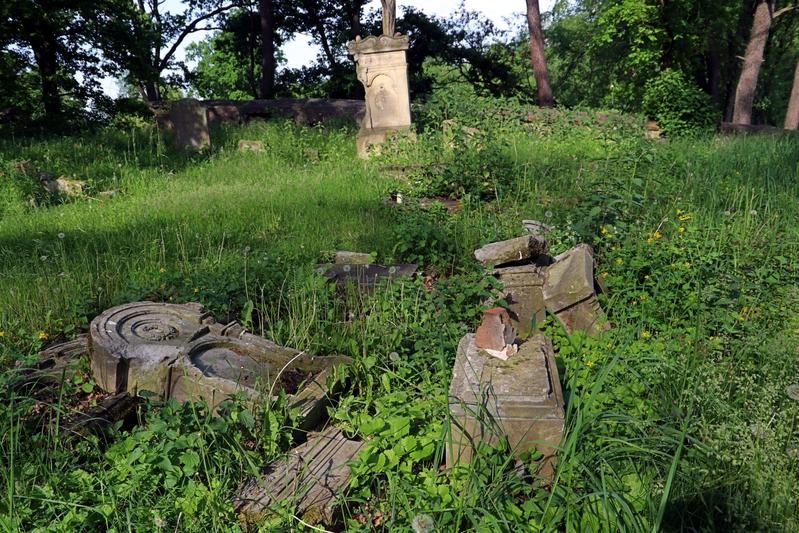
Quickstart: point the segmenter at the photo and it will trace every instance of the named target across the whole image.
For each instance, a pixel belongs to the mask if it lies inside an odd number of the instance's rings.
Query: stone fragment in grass
[[[262,141],[254,140],[239,140],[238,145],[238,152],[246,152],[265,153],[266,150]]]
[[[564,426],[564,400],[551,342],[545,335],[538,333],[519,346],[518,353],[506,361],[491,357],[478,347],[473,334],[465,335],[459,343],[449,391],[449,406],[451,417],[451,439],[447,446],[447,466],[471,462],[475,447],[481,443],[496,445],[503,436],[507,437],[514,454],[518,456],[535,449],[543,455],[539,475],[550,477],[553,472],[556,448],[560,443]]]
[[[495,269],[492,274],[504,285],[499,297],[506,301],[509,317],[520,338],[525,339],[533,332],[536,324],[543,323],[546,318],[546,307],[544,303],[543,289],[545,267],[536,265],[522,265]]]
[[[581,244],[555,258],[555,262],[546,269],[543,291],[544,299],[547,309],[557,317],[569,334],[577,330],[583,331],[589,335],[595,335],[611,328],[597,299],[594,282],[593,251],[589,245]]]
[[[334,520],[333,512],[337,497],[348,485],[351,473],[348,463],[364,448],[366,442],[347,439],[339,429],[331,427],[321,433],[311,436],[305,443],[291,450],[285,458],[275,461],[267,466],[260,477],[248,479],[238,490],[233,502],[233,506],[244,528],[248,530],[269,516],[281,504],[287,504],[303,522],[313,525],[320,523],[332,524]]]
[[[795,401],[799,401],[799,385],[795,384],[788,386],[786,390],[787,396],[791,399]]]
[[[69,178],[65,176],[54,178],[50,175],[46,173],[41,173],[40,177],[44,176],[41,180],[43,186],[48,193],[54,195],[61,195],[71,197],[79,196],[83,194],[83,191],[86,184],[82,181]]]
[[[477,260],[485,265],[492,265],[499,266],[538,257],[537,256],[548,253],[548,242],[544,238],[537,236],[530,235],[492,243],[475,250],[474,255]]]
[[[340,265],[348,264],[351,265],[368,265],[374,262],[372,254],[348,251],[336,251],[334,260],[335,264]]]
[[[187,98],[176,101],[172,106],[170,112],[170,120],[172,124],[175,146],[178,151],[199,151],[209,149],[211,145],[210,134],[208,124],[207,108],[204,104],[194,98]]]

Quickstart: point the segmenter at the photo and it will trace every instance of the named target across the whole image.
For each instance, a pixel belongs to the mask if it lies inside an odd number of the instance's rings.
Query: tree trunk
[[[270,99],[274,98],[275,65],[274,52],[274,33],[272,0],[259,0],[259,10],[261,25],[262,49],[262,75],[260,91],[261,98],[266,99]]]
[[[61,114],[62,109],[57,77],[58,73],[58,62],[55,38],[45,38],[32,40],[31,44],[41,81],[42,101],[46,117],[51,119]]]
[[[794,78],[792,90],[786,115],[784,125],[785,130],[796,130],[799,126],[799,62],[797,62]]]
[[[157,102],[161,101],[161,95],[159,86],[156,81],[147,81],[142,83],[143,93],[145,97],[147,102]]]
[[[541,25],[539,4],[538,0],[526,0],[527,8],[527,18],[530,37],[530,45],[532,65],[536,81],[538,105],[545,107],[552,107],[554,104],[553,96],[549,81],[548,70],[544,52],[544,45]]]
[[[757,83],[773,18],[773,13],[775,0],[760,0],[756,7],[748,43],[746,49],[742,68],[735,95],[735,102],[733,116],[733,123],[749,125],[752,119],[752,110]]]

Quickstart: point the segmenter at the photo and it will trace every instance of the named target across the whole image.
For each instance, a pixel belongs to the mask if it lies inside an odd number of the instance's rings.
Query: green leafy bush
[[[666,69],[657,76],[646,83],[643,101],[643,108],[646,113],[657,121],[663,132],[667,135],[684,136],[695,135],[706,132],[712,128],[717,114],[709,95],[684,77],[683,73],[672,69]]]

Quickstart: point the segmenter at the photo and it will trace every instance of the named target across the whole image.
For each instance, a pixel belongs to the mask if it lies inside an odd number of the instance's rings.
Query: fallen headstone
[[[513,263],[536,257],[547,253],[549,248],[548,243],[543,237],[529,235],[508,240],[490,243],[474,251],[474,255],[477,260],[485,265],[490,265],[499,266],[510,263]]]
[[[554,313],[569,334],[577,330],[583,331],[590,335],[595,335],[611,328],[597,298],[594,282],[593,252],[589,245],[582,244],[556,257],[554,263],[547,268],[543,288],[544,300],[548,310]]]
[[[73,197],[82,195],[85,186],[85,182],[79,180],[75,180],[64,176],[50,179],[52,176],[46,173],[42,173],[40,177],[43,186],[49,194],[57,195],[61,195]]]
[[[133,416],[140,399],[125,393],[119,393],[103,400],[96,406],[86,411],[70,417],[62,427],[62,433],[84,435],[92,434],[100,434],[117,422]]]
[[[248,333],[238,323],[220,324],[199,304],[191,303],[182,305],[147,302],[140,302],[113,307],[95,318],[90,325],[90,358],[92,372],[99,386],[107,392],[137,394],[142,391],[149,391],[161,398],[182,401],[204,400],[212,409],[233,394],[242,394],[249,399],[269,398],[281,389],[291,396],[290,407],[300,409],[301,428],[308,429],[320,421],[331,392],[327,387],[327,379],[335,366],[350,363],[347,357],[315,357],[293,349],[280,346],[264,338]]]
[[[368,265],[374,262],[371,254],[365,253],[346,251],[336,251],[334,261],[338,265],[343,265],[347,264],[352,265]]]
[[[474,334],[466,334],[459,343],[449,393],[449,408],[452,421],[450,440],[447,447],[447,467],[470,462],[475,448],[481,441],[495,446],[504,435],[516,456],[534,449],[543,454],[539,474],[550,477],[553,472],[556,449],[562,437],[564,425],[564,400],[551,342],[545,335],[538,333],[519,346],[518,352],[507,361],[502,361],[487,354],[476,345]]]
[[[172,106],[169,114],[173,130],[175,146],[180,151],[198,151],[210,148],[211,143],[206,106],[198,100],[190,98],[186,98],[177,101]]]
[[[321,433],[310,437],[307,442],[289,452],[288,456],[267,466],[261,477],[247,480],[237,493],[233,504],[240,521],[246,529],[255,525],[264,518],[281,502],[288,502],[305,524],[333,523],[333,512],[337,496],[348,485],[350,474],[349,461],[353,460],[366,443],[347,439],[339,429],[332,427]]]

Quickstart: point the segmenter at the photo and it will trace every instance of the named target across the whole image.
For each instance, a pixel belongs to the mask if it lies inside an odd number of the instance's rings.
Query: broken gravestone
[[[234,508],[243,526],[248,529],[276,510],[281,502],[287,502],[305,524],[332,523],[334,506],[338,495],[348,485],[350,474],[349,461],[354,459],[366,443],[347,439],[338,428],[331,427],[322,433],[310,437],[307,442],[289,452],[288,456],[267,466],[261,476],[247,480],[239,490],[234,500]]]
[[[593,252],[589,245],[582,244],[556,257],[554,263],[547,268],[543,288],[543,295],[546,306],[560,321],[569,334],[576,330],[584,331],[591,336],[610,329],[609,323],[598,301],[595,290]]]
[[[180,99],[172,105],[170,112],[170,120],[172,124],[175,145],[178,151],[198,151],[209,149],[211,145],[210,134],[208,125],[207,108],[202,102],[192,98]]]
[[[480,442],[496,445],[504,435],[516,456],[534,449],[543,454],[540,472],[542,476],[552,476],[556,450],[562,437],[564,425],[564,400],[551,342],[545,335],[538,333],[520,346],[517,353],[505,361],[492,357],[477,346],[474,334],[466,334],[459,343],[449,393],[449,407],[452,421],[450,440],[447,447],[447,467],[470,462],[475,448]]]
[[[543,323],[546,319],[546,308],[542,291],[544,282],[545,267],[534,264],[528,264],[494,269],[493,274],[502,284],[503,288],[499,296],[506,304],[512,322],[520,338],[525,339],[534,331],[537,324]]]
[[[510,263],[518,262],[537,257],[548,252],[548,242],[543,237],[532,235],[525,236],[488,244],[474,251],[475,258],[484,265],[493,265],[498,266]]]
[[[305,428],[311,426],[322,416],[328,395],[327,378],[335,365],[349,363],[346,357],[315,357],[281,346],[261,337],[248,333],[236,323],[225,325],[219,323],[199,304],[193,303],[180,305],[148,302],[140,302],[113,307],[91,321],[89,337],[91,370],[99,386],[106,391],[112,393],[149,391],[164,399],[170,398],[180,401],[203,399],[213,409],[233,393],[242,393],[250,399],[269,397],[280,389],[292,395],[292,407],[299,408]]]
[[[239,140],[238,145],[238,152],[244,152],[265,153],[266,151],[263,141],[253,140]]]

